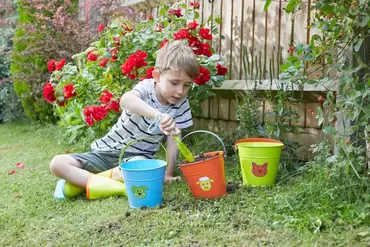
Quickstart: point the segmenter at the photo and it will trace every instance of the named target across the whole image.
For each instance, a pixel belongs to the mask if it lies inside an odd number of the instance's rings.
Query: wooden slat
[[[279,17],[279,2],[273,1],[270,5],[267,12],[267,21],[266,28],[267,32],[265,33],[267,42],[266,47],[266,66],[267,74],[264,78],[268,80],[272,78],[278,78],[278,72],[276,66],[278,47],[279,25],[278,19]]]
[[[265,101],[264,110],[263,122],[266,123],[272,123],[276,122],[276,116],[267,116],[266,114],[274,112],[273,111],[273,109],[271,104],[267,101]]]
[[[264,56],[265,50],[264,52],[265,42],[266,26],[265,21],[266,11],[265,13],[263,9],[265,2],[258,0],[253,0],[255,1],[254,8],[255,15],[254,28],[254,62],[255,78],[252,78],[259,81],[260,81],[264,79],[264,74],[263,70],[264,66]]]
[[[222,12],[223,22],[221,26],[221,31],[222,35],[226,38],[221,40],[221,53],[220,51],[221,56],[225,59],[227,66],[229,69],[229,79],[230,79],[232,71],[231,63],[232,61],[231,52],[230,47],[232,46],[231,43],[231,37],[232,29],[231,31],[232,13],[232,6],[229,1],[224,0],[222,5]]]
[[[220,98],[219,101],[219,106],[218,111],[219,111],[218,115],[218,119],[229,120],[229,101],[228,99],[224,99]]]
[[[215,49],[216,53],[220,54],[221,48],[221,32],[222,26],[226,25],[224,23],[220,23],[222,24],[219,27],[219,32],[217,35],[213,35],[213,38],[212,47]],[[212,5],[213,9],[212,11],[213,19],[214,19],[220,16],[222,18],[222,22],[224,22],[223,18],[221,15],[221,4],[222,0],[214,0]]]
[[[285,63],[285,61],[289,54],[288,51],[290,44],[292,41],[292,18],[295,18],[294,15],[290,15],[286,14],[284,10],[282,10],[281,21],[280,31],[281,35],[280,39],[281,51],[282,56],[283,60],[282,63]],[[282,3],[282,8],[285,9],[285,7],[289,3],[286,2]],[[300,26],[301,29],[303,24],[303,22]],[[294,43],[294,38],[293,41]]]
[[[207,118],[209,117],[209,99],[206,100],[201,103],[202,114],[202,117]]]
[[[251,60],[254,53],[254,51],[252,47],[254,43],[253,36],[253,11],[254,1],[244,1],[243,16],[244,16],[243,20],[242,33],[243,31],[242,41],[243,51],[242,56],[244,60],[245,64],[246,62],[246,56],[248,56],[249,63],[246,65],[247,69],[245,70],[243,64],[242,71],[243,69],[243,74],[242,78],[245,78],[245,74],[249,76],[246,78],[250,78],[250,72],[252,65],[252,60]],[[243,49],[246,48],[247,50]]]
[[[232,120],[236,121],[237,119],[237,113],[238,107],[237,103],[235,99],[231,99],[229,103],[229,119]]]
[[[218,98],[216,97],[212,97],[210,100],[210,108],[209,117],[215,119],[219,118],[218,117]]]
[[[321,104],[319,103],[306,103],[306,119],[305,117],[306,126],[304,127],[309,128],[320,128],[320,126],[318,124],[318,119],[316,119],[316,108],[319,107],[321,107]],[[312,110],[315,114],[313,114],[307,110]]]
[[[232,28],[232,32],[231,45],[230,49],[232,53],[232,61],[231,78],[234,79],[241,79],[241,72],[240,74],[241,68],[241,41],[242,19],[243,11],[241,7],[243,4],[243,0],[234,0],[233,3],[233,14],[232,18],[233,18],[232,24],[233,24]]]
[[[211,23],[207,24],[207,20],[208,20],[208,18],[212,15],[213,1],[203,0],[202,1],[202,6],[203,8],[202,15],[203,13],[202,18],[202,23],[206,24],[208,25],[207,26],[207,27],[211,27]]]
[[[307,40],[307,28],[306,30],[307,24],[307,16],[309,12],[308,7],[308,5],[306,1],[302,1],[301,5],[301,9],[295,14],[294,25],[294,44],[300,43],[305,44]]]
[[[295,111],[299,114],[299,118],[297,120],[293,121],[292,121],[289,123],[293,126],[304,127],[305,123],[305,116],[306,111],[305,104],[303,103],[299,104],[295,104],[291,106],[291,109]]]

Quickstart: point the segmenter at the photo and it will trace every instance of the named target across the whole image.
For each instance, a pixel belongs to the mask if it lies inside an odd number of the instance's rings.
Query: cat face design
[[[132,186],[132,191],[135,197],[139,199],[142,199],[146,197],[146,191],[149,189],[145,186],[139,186],[141,187]]]
[[[253,162],[252,163],[252,173],[257,177],[262,177],[266,175],[267,173],[267,168],[268,164],[267,162],[262,165],[259,165]]]

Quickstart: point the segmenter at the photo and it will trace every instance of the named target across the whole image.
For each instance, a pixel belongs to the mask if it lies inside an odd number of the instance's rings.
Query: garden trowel
[[[195,161],[194,157],[191,152],[187,147],[180,139],[178,135],[171,135],[172,137],[175,141],[178,148],[180,152],[189,162],[193,162]]]

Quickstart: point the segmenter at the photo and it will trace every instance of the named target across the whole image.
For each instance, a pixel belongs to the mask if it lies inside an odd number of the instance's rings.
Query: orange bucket
[[[217,151],[209,152],[202,154],[205,156],[213,156],[205,160],[179,165],[179,168],[183,174],[184,178],[188,185],[190,190],[195,198],[207,198],[212,199],[217,198],[226,194],[226,182],[224,166],[224,155],[226,152],[225,147],[222,141],[218,136],[211,132],[207,131],[198,130],[193,132],[192,132],[182,138],[183,139],[191,134],[200,132],[207,133],[214,135],[221,142],[223,146],[225,151]],[[195,156],[196,160],[200,156]]]
[[[194,162],[189,164],[180,165],[179,167],[182,172],[187,183],[192,193],[195,198],[216,198],[222,196],[226,194],[226,182],[224,168],[224,162],[223,151],[217,151],[213,152],[209,152],[204,154],[206,156],[214,156],[210,158],[203,161]]]

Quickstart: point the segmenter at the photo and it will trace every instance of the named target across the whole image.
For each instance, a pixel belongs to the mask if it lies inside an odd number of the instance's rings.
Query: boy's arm
[[[123,94],[120,100],[120,106],[121,108],[125,108],[129,111],[145,117],[148,118],[154,119],[161,114],[159,111],[152,107],[140,98],[139,93],[139,92],[134,91],[130,91],[124,94]]]
[[[175,164],[178,152],[178,150],[176,144],[176,143],[171,136],[168,136],[167,139],[167,150],[169,158],[168,163],[168,165],[165,176],[165,182],[169,183],[173,181],[180,180],[180,177],[173,177],[173,175],[174,169],[176,164]],[[180,139],[181,137],[181,132],[179,135]]]
[[[135,91],[130,91],[124,94],[123,94],[120,100],[120,107],[125,108],[129,111],[139,115],[147,118],[156,119],[160,118],[160,124],[159,126],[161,130],[165,135],[169,135],[174,130],[176,126],[176,122],[174,120],[170,115],[162,113],[148,104],[140,97],[139,92]]]

